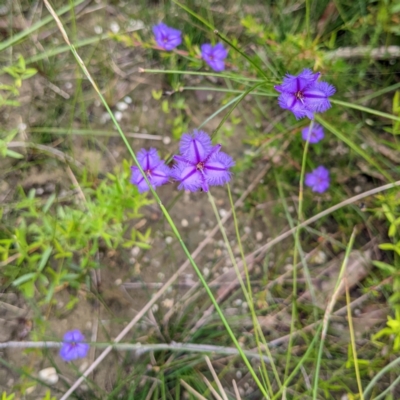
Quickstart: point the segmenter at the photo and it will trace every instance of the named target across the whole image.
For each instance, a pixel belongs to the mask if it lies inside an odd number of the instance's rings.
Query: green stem
[[[182,4],[175,0],[171,0],[176,4],[183,9],[188,13],[200,21],[216,34],[218,37],[237,52],[243,56],[265,79],[269,79],[267,75],[262,68],[257,65],[247,54],[242,51],[235,45],[217,30],[210,23],[193,11],[188,7]]]
[[[188,71],[174,70],[152,69],[139,69],[139,72],[144,73],[151,73],[158,74],[156,73],[165,74],[175,74],[186,75],[207,76],[211,76],[220,78],[224,78],[241,81],[256,82],[260,82],[265,83],[265,81],[260,79],[243,77],[243,76],[234,75],[219,73],[208,72],[196,71]]]
[[[50,22],[53,20],[52,16],[50,15],[39,20],[39,21],[28,28],[15,35],[12,36],[8,39],[0,43],[0,52],[11,46],[15,45],[15,44]],[[75,0],[72,5],[70,4],[65,6],[59,9],[56,13],[59,16],[71,10],[71,8],[80,4],[85,0]]]
[[[400,117],[394,116],[394,115],[382,112],[366,107],[354,103],[350,103],[334,99],[330,99],[330,102],[334,104],[341,105],[346,107],[355,109],[361,111],[362,111],[375,115],[394,120],[400,122]]]
[[[329,323],[330,316],[336,301],[337,294],[339,286],[343,283],[343,278],[346,267],[349,257],[351,251],[354,243],[356,233],[356,229],[354,228],[347,247],[345,255],[339,274],[331,300],[326,309],[322,324],[323,326],[321,334],[321,338],[317,359],[314,378],[313,389],[313,400],[317,400],[319,377],[319,373],[321,365],[322,354],[326,335]]]
[[[393,368],[399,364],[400,364],[400,357],[399,357],[381,369],[374,377],[367,386],[364,391],[364,397],[367,398],[367,394],[374,388],[379,379]]]
[[[244,283],[239,269],[232,250],[224,228],[221,221],[214,199],[210,192],[208,192],[208,197],[212,207],[215,215],[222,235],[233,266],[246,300],[249,306],[251,311],[252,311],[252,301],[251,288],[249,292]],[[260,348],[258,341],[257,345],[259,352],[262,365],[264,365],[262,354]],[[266,375],[267,380],[267,384],[272,396],[272,387],[268,378],[268,375]],[[268,356],[272,365],[273,364],[272,355],[268,352]],[[243,260],[244,264],[243,267],[248,266],[245,263],[245,257]],[[234,214],[234,207],[232,207],[232,211]],[[235,221],[235,226],[237,226],[236,223]],[[253,316],[254,312],[252,312]],[[229,184],[228,189],[229,191]]]
[[[230,337],[257,385],[264,396],[269,399],[268,394],[255,372],[236,338],[216,300],[212,292],[186,246],[178,230],[166,208],[150,183],[126,137],[98,87],[81,58],[78,54],[74,47],[70,42],[67,34],[61,22],[46,0],[45,4],[55,19],[62,34],[77,62],[93,87],[102,102],[127,149],[139,170],[149,186],[151,192],[157,202],[165,217],[181,246],[190,263],[198,276],[206,291]]]
[[[311,7],[310,0],[306,0],[306,23],[307,39],[308,43],[310,40],[310,17]]]
[[[247,300],[252,318],[253,323],[256,342],[261,356],[260,337],[262,342],[268,357],[269,357],[271,365],[276,381],[281,389],[282,385],[280,378],[267,342],[266,341],[259,323],[255,310],[252,294],[253,293],[247,264],[240,236],[238,220],[236,214],[232,194],[228,183],[228,193],[233,217],[234,221],[235,230],[239,248],[241,255],[247,286],[248,299]],[[268,384],[269,384],[269,378],[262,358],[261,357],[262,367],[263,371]],[[270,389],[270,390],[272,394],[272,389]]]
[[[298,219],[297,228],[295,234],[295,242],[293,258],[293,276],[292,309],[292,314],[290,330],[290,334],[288,346],[285,370],[284,380],[286,380],[290,366],[291,351],[293,344],[293,333],[295,329],[295,322],[297,318],[297,268],[298,250],[300,246],[300,232],[301,230],[300,225],[302,221],[303,217],[303,202],[304,180],[309,142],[314,124],[314,120],[311,121],[309,128],[308,135],[305,146],[303,154],[300,178],[299,189]]]

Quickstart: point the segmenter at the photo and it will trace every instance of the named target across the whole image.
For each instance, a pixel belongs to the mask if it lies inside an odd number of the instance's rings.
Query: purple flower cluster
[[[164,161],[160,159],[156,149],[152,148],[148,151],[142,149],[138,152],[137,157],[138,161],[146,175],[149,181],[154,188],[162,185],[168,182],[170,175],[170,168],[166,165]],[[131,183],[138,186],[139,193],[142,193],[149,190],[149,187],[145,179],[136,165],[131,167],[132,172],[131,179]]]
[[[314,119],[314,113],[324,112],[331,107],[329,97],[333,95],[336,90],[333,85],[326,82],[319,81],[320,73],[314,73],[309,69],[305,69],[297,76],[287,74],[281,85],[274,86],[276,90],[281,93],[278,99],[278,102],[281,108],[291,110],[295,116],[297,120],[306,117],[310,119]]]
[[[179,184],[178,189],[183,189],[194,192],[200,189],[206,192],[209,190],[209,186],[222,185],[230,181],[231,175],[230,169],[234,164],[233,159],[228,155],[220,150],[222,145],[212,145],[211,139],[207,133],[195,130],[190,134],[184,134],[181,139],[180,148],[180,155],[175,155],[174,159],[176,163],[171,170],[160,158],[156,150],[151,148],[148,152],[144,149],[140,150],[137,157],[139,163],[153,188],[164,184],[168,182],[170,177],[175,179]],[[131,183],[137,186],[140,193],[149,190],[149,186],[137,166],[133,166],[132,169]]]
[[[85,338],[83,334],[78,330],[73,330],[65,333],[63,340],[62,346],[60,350],[60,354],[61,358],[65,361],[71,361],[80,358],[84,358],[87,354],[89,350],[89,344],[85,342]]]
[[[201,47],[201,51],[202,57],[211,68],[215,71],[219,72],[224,71],[225,67],[225,63],[224,61],[228,54],[228,50],[223,47],[222,43],[217,43],[214,47],[210,44],[203,44]]]
[[[314,124],[311,133],[309,137],[309,127],[306,127],[302,129],[302,139],[306,142],[308,138],[309,139],[309,143],[314,144],[318,143],[320,141],[324,138],[324,131],[322,126],[318,124]]]
[[[168,26],[162,22],[152,27],[157,45],[167,51],[171,51],[182,43],[182,33],[178,30]],[[211,44],[203,44],[201,47],[201,56],[210,67],[219,73],[225,69],[225,59],[228,54],[228,50],[224,48],[223,43],[219,43],[214,46]]]
[[[178,30],[170,27],[163,23],[159,23],[158,25],[153,26],[153,31],[157,45],[167,51],[171,51],[182,43],[182,33]]]
[[[175,155],[174,158],[177,162],[172,171],[172,175],[180,184],[177,189],[185,189],[193,192],[201,189],[207,193],[209,186],[216,185],[222,185],[229,182],[231,175],[229,168],[233,166],[234,162],[232,158],[224,152],[220,152],[221,145],[212,146],[211,139],[205,132],[199,131],[195,131],[190,135],[185,133],[181,139],[180,149],[181,155]]]
[[[326,191],[329,187],[330,183],[329,171],[323,166],[319,166],[310,173],[307,173],[305,179],[305,184],[313,190],[311,191],[318,193],[322,193]]]

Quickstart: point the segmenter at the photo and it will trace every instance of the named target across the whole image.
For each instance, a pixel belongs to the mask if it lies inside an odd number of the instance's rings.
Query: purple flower
[[[318,124],[314,124],[309,139],[309,143],[313,144],[317,143],[323,139],[324,137],[324,131],[322,126]],[[305,127],[302,131],[302,139],[306,142],[309,134],[309,127]]]
[[[313,192],[322,193],[326,191],[329,187],[330,183],[329,172],[325,167],[319,166],[310,173],[306,173],[305,182],[306,186],[311,187]]]
[[[224,61],[227,56],[228,52],[220,42],[213,47],[211,44],[205,44],[201,45],[201,51],[202,57],[210,67],[214,70],[218,72],[225,70],[225,65]]]
[[[70,361],[74,360],[78,358],[84,358],[87,354],[89,350],[89,344],[85,343],[85,338],[83,334],[78,330],[73,330],[65,333],[62,346],[60,350],[60,354],[61,358],[65,361]]]
[[[152,30],[154,34],[157,45],[164,49],[164,50],[171,51],[182,43],[182,33],[178,30],[170,27],[163,23],[159,23],[158,25],[153,26]]]
[[[156,149],[150,147],[150,150],[141,149],[137,155],[137,159],[141,167],[145,173],[147,177],[153,188],[167,183],[171,172],[170,168],[161,160]],[[132,172],[131,179],[131,183],[138,186],[139,193],[142,193],[149,190],[149,187],[145,179],[136,165],[131,167]]]
[[[233,166],[234,162],[232,158],[224,152],[220,152],[221,145],[212,146],[211,139],[205,132],[196,130],[191,134],[184,134],[181,139],[180,148],[181,155],[175,155],[174,158],[177,162],[172,171],[172,175],[176,180],[180,182],[178,189],[185,189],[194,192],[201,188],[206,193],[211,185],[222,185],[230,181],[231,174],[229,168]]]
[[[336,90],[334,87],[326,82],[319,82],[318,79],[321,73],[314,73],[309,69],[304,69],[298,76],[294,76],[287,74],[281,85],[275,86],[275,89],[281,93],[278,99],[278,102],[281,108],[291,110],[297,119],[308,117],[310,120],[314,118],[313,114],[317,112],[323,112],[331,107],[328,97],[333,95]]]

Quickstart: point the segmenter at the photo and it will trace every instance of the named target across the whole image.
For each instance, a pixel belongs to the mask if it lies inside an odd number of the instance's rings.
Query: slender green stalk
[[[226,121],[234,110],[240,103],[245,97],[245,96],[253,91],[258,87],[264,84],[263,82],[254,85],[248,89],[241,95],[237,98],[237,100],[230,110],[228,112],[223,118],[220,122],[216,129],[213,132],[211,136],[214,137],[222,126]]]
[[[193,11],[188,7],[182,4],[175,0],[171,0],[176,4],[183,9],[188,13],[200,21],[216,34],[219,38],[231,47],[237,52],[243,56],[265,79],[269,80],[269,78],[262,68],[257,65],[247,54],[242,51],[236,46],[228,39],[217,30],[203,18]]]
[[[350,303],[351,302],[350,297],[349,290],[347,282],[345,283],[346,289],[346,295],[347,311],[349,327],[351,341],[352,353],[353,357],[356,376],[358,388],[359,392],[360,400],[364,400],[363,389],[362,387],[360,373],[358,363],[356,344],[351,312]]]
[[[352,108],[357,110],[362,111],[375,115],[400,122],[400,117],[398,117],[394,115],[382,112],[363,106],[359,105],[355,103],[350,103],[339,100],[334,99],[330,99],[330,102],[334,104],[341,105],[345,107]]]
[[[394,181],[390,174],[383,169],[379,164],[360,147],[355,143],[347,136],[345,135],[321,117],[317,115],[316,120],[327,129],[333,133],[339,139],[348,145],[352,149],[362,157],[371,165],[372,165],[387,179],[392,182]]]
[[[211,76],[220,78],[224,78],[241,81],[258,82],[267,83],[263,80],[254,78],[243,77],[243,76],[220,73],[207,72],[197,71],[167,70],[159,69],[142,69],[142,68],[138,71],[142,73],[167,74],[193,75],[200,76]]]
[[[293,344],[293,333],[295,330],[295,323],[297,319],[297,268],[298,250],[300,246],[300,232],[301,230],[300,225],[302,221],[303,217],[303,202],[304,180],[305,174],[306,164],[309,142],[314,124],[314,120],[312,119],[309,127],[308,136],[305,145],[303,153],[302,163],[300,176],[299,191],[298,218],[298,223],[297,228],[295,234],[295,242],[293,258],[293,276],[292,309],[292,314],[290,332],[290,336],[288,346],[285,370],[285,376],[284,380],[286,380],[290,366],[291,352]]]
[[[311,0],[306,0],[306,27],[307,37],[307,41],[310,42],[311,35],[310,28],[310,23],[311,5]]]
[[[316,364],[313,387],[313,400],[317,400],[319,378],[319,374],[321,363],[323,349],[326,335],[329,324],[329,320],[338,294],[338,292],[343,283],[343,278],[349,257],[351,251],[353,246],[356,234],[356,229],[354,228],[348,244],[343,262],[341,268],[331,300],[326,309],[322,324],[323,326],[321,334],[321,338]]]
[[[0,52],[14,45],[37,30],[51,22],[54,18],[50,15],[39,20],[39,21],[28,28],[15,35],[12,36],[8,39],[0,43]],[[72,9],[71,8],[80,4],[85,0],[75,0],[72,5],[70,4],[63,7],[59,9],[56,13],[59,17]]]
[[[375,398],[374,396],[374,400],[380,400],[386,398],[386,399],[390,399],[390,397],[386,397],[386,395],[389,391],[393,391],[396,386],[400,383],[400,376],[398,376],[389,386],[378,395]]]
[[[299,243],[298,251],[301,259],[301,263],[302,263],[308,289],[310,293],[312,302],[314,306],[313,311],[315,320],[318,320],[318,312],[316,306],[316,296],[313,283],[312,285],[311,277],[307,263],[307,261],[302,248],[301,244]],[[278,189],[279,195],[285,211],[286,217],[292,230],[294,227],[294,222],[292,217],[291,217],[283,191],[281,182],[275,170],[274,173],[275,179]]]
[[[156,200],[165,217],[189,261],[199,278],[224,325],[229,335],[253,378],[263,395],[267,398],[269,398],[268,394],[258,377],[241,347],[227,321],[213,294],[196,263],[192,257],[171,217],[158,195],[153,188],[138,161],[134,152],[121,128],[98,87],[81,58],[78,54],[74,47],[70,42],[67,34],[61,22],[48,2],[48,0],[44,0],[46,6],[53,16],[66,42],[83,72],[92,85],[109,115],[120,136],[136,165],[148,184],[152,194]]]
[[[224,228],[221,222],[213,196],[209,193],[209,199],[211,204],[227,249],[231,259],[231,261],[247,303],[249,307],[252,318],[253,326],[254,326],[255,338],[262,365],[262,370],[264,374],[266,382],[265,382],[272,396],[273,392],[262,354],[260,342],[260,337],[261,337],[272,367],[277,383],[281,386],[280,379],[271,353],[260,328],[255,311],[253,300],[251,287],[247,264],[241,243],[235,211],[229,185],[227,185],[235,227],[242,258],[243,268],[246,277],[247,285],[247,289],[246,287],[239,269],[231,247]]]
[[[60,46],[56,48],[49,50],[50,51],[41,52],[33,56],[28,58],[25,60],[26,64],[31,64],[66,52],[69,51],[69,46]],[[75,48],[79,48],[91,44],[101,42],[99,41],[110,39],[110,35],[108,33],[100,35],[89,38],[83,39],[79,41],[75,44]]]
[[[288,377],[283,384],[281,388],[274,396],[271,400],[277,400],[282,398],[282,393],[284,389],[286,389],[297,374],[302,365],[307,361],[310,354],[314,349],[314,347],[319,337],[319,334],[322,328],[322,324],[323,323],[319,324],[318,328],[310,344],[308,345],[307,350],[300,360],[296,365],[291,373]]]
[[[200,129],[221,112],[233,104],[235,104],[241,97],[241,95],[239,95],[230,100],[229,102],[225,104],[212,114],[203,121],[198,127],[198,129]]]
[[[367,396],[369,393],[374,387],[378,381],[382,376],[388,372],[393,368],[400,364],[400,356],[393,361],[384,367],[378,372],[367,386],[364,391],[364,396],[367,400]]]
[[[282,384],[271,353],[267,342],[266,341],[259,323],[256,314],[252,294],[252,290],[250,276],[240,236],[239,227],[231,191],[230,188],[230,184],[227,185],[230,204],[234,221],[235,230],[238,244],[242,260],[247,286],[247,292],[249,293],[247,301],[249,306],[250,312],[252,316],[252,320],[254,328],[255,337],[258,349],[260,349],[260,337],[263,344],[266,352],[270,360],[270,362],[276,381],[281,388]],[[265,377],[265,379],[269,381],[269,378],[264,364],[262,361],[262,366]]]
[[[208,192],[208,197],[214,212],[216,218],[227,249],[229,255],[240,285],[250,309],[252,316],[256,318],[254,311],[252,300],[251,286],[249,291],[246,287],[244,283],[230,244],[224,228],[221,221],[212,193]],[[273,392],[271,384],[269,380],[268,374],[266,374],[266,382],[272,397]],[[262,363],[264,366],[262,354],[260,348],[258,340],[257,342],[258,337],[256,335],[256,341]],[[273,364],[272,356],[270,353],[268,354],[271,364]],[[245,258],[243,258],[243,267],[247,269],[247,264],[245,264]],[[254,325],[255,330],[257,325]],[[234,214],[233,207],[233,206],[232,211]],[[237,224],[235,221],[235,227]],[[253,321],[254,324],[254,318]]]
[[[243,94],[244,92],[243,90],[214,87],[195,87],[185,86],[180,88],[181,91],[190,90],[209,91],[222,92],[234,94],[238,93],[239,94]],[[276,93],[260,91],[261,92],[256,92],[252,91],[254,92],[248,93],[255,96],[274,97],[279,97]]]

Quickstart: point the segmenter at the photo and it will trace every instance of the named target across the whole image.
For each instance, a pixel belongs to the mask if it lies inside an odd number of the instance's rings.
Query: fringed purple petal
[[[223,152],[219,152],[214,154],[204,167],[204,171],[207,182],[211,185],[222,185],[230,181],[231,176],[231,172],[228,170],[235,164],[233,160],[230,156]]]
[[[188,190],[194,192],[198,190],[202,187],[203,180],[200,172],[194,166],[183,163],[177,163],[173,169],[172,168],[171,176],[179,182],[178,190],[183,189]]]
[[[184,134],[181,139],[180,146],[180,152],[190,163],[197,164],[205,159],[209,154],[212,148],[212,145],[210,136],[204,132],[195,130],[191,135],[188,134]]]

